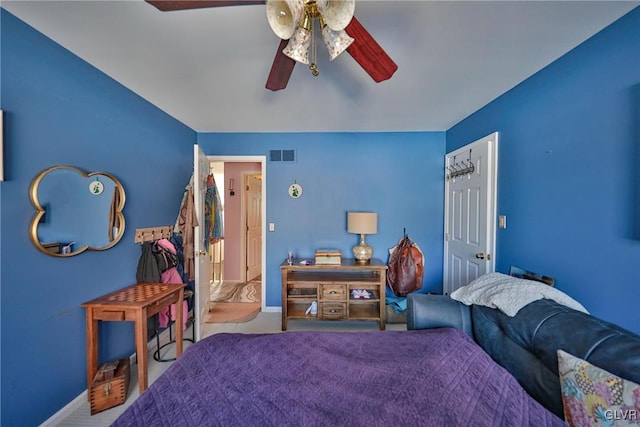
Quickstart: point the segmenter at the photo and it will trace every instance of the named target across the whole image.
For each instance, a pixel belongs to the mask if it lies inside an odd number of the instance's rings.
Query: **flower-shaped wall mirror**
[[[66,257],[77,255],[87,250],[94,251],[107,250],[119,242],[125,232],[125,220],[122,212],[125,204],[125,192],[120,182],[113,175],[103,172],[95,172],[87,173],[80,169],[72,166],[54,166],[40,172],[33,180],[30,187],[30,198],[35,211],[30,227],[30,239],[39,251],[51,256]]]

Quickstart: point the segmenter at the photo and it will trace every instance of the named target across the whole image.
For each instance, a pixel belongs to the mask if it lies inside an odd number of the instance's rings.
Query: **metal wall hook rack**
[[[446,166],[447,171],[446,178],[448,181],[457,177],[473,174],[475,170],[475,166],[471,159],[471,148],[469,151],[469,156],[467,160],[463,160],[460,162],[458,162],[455,155],[453,159],[453,164]]]

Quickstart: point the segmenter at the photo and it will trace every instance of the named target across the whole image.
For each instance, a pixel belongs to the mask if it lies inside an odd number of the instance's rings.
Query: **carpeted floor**
[[[209,313],[207,323],[240,323],[247,322],[254,319],[260,311],[261,307],[261,280],[246,282],[247,283],[224,283],[216,288],[212,292]]]

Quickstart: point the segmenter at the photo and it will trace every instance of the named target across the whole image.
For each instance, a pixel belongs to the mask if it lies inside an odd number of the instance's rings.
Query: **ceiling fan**
[[[312,54],[315,58],[315,42],[313,38],[314,21],[319,19],[319,25],[332,60],[345,49],[354,59],[371,77],[377,83],[391,78],[398,67],[394,62],[353,15],[355,0],[144,0],[162,11],[170,11],[202,8],[266,4],[268,21],[272,29],[281,39],[265,87],[275,92],[286,87],[296,62],[308,63],[313,75],[318,75],[314,57],[309,65],[308,51],[311,45]]]

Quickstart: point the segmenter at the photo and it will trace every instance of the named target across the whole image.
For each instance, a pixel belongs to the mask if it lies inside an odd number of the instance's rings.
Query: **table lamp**
[[[377,213],[365,212],[348,212],[347,221],[348,233],[360,234],[360,243],[353,247],[353,254],[358,264],[369,264],[371,258],[374,250],[368,245],[366,244],[365,235],[377,233]]]

